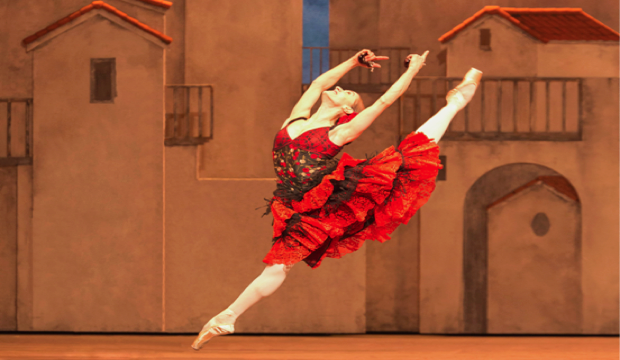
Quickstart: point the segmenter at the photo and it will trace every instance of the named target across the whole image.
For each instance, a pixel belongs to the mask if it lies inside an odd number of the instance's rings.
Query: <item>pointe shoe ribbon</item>
[[[472,67],[466,74],[463,79],[462,82],[453,89],[448,92],[445,99],[449,102],[452,97],[458,97],[458,101],[462,103],[464,102],[468,102],[463,95],[459,90],[464,87],[468,85],[472,84],[476,87],[479,85],[482,77],[482,72]]]
[[[234,324],[219,324],[210,326],[209,327],[207,323],[203,328],[194,342],[191,346],[194,350],[198,350],[206,343],[214,337],[222,335],[225,335],[234,333]]]

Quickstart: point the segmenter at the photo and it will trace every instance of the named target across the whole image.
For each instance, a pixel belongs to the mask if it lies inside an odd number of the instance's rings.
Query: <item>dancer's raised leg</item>
[[[238,316],[242,314],[249,308],[263,298],[269,296],[280,287],[293,265],[288,265],[276,264],[274,265],[267,265],[263,271],[239,296],[229,307],[214,317],[205,325],[192,345],[195,350],[201,349],[202,345],[215,336],[229,334],[234,332],[234,324]]]
[[[472,68],[465,76],[463,82],[454,89],[450,91],[446,97],[448,104],[415,131],[424,133],[428,138],[433,139],[437,143],[445,133],[451,121],[459,111],[465,107],[473,97],[478,84],[479,84],[482,73],[478,70]]]

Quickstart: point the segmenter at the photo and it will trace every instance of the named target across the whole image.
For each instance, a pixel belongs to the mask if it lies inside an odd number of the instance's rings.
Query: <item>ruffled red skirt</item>
[[[439,146],[421,133],[411,133],[395,148],[391,146],[370,159],[355,159],[345,153],[332,173],[325,175],[318,185],[305,193],[300,201],[289,201],[276,197],[271,200],[271,211],[274,217],[273,230],[274,245],[262,261],[267,264],[281,264],[290,265],[303,260],[312,268],[317,268],[325,257],[339,258],[360,248],[366,239],[384,242],[390,239],[390,234],[401,224],[406,224],[422,205],[426,203],[435,187],[435,179],[441,166],[439,159]],[[354,182],[354,188],[340,201],[333,201],[334,184]]]

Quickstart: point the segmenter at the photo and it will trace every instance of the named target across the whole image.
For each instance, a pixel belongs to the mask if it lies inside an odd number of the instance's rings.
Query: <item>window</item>
[[[102,59],[91,59],[91,92],[90,103],[113,103],[116,96],[116,81],[115,58],[104,58]]]
[[[303,84],[309,84],[314,80],[322,73],[328,70],[330,65],[329,49],[326,48],[329,46],[329,0],[303,0],[303,37],[302,78]]]
[[[443,166],[443,168],[439,170],[437,176],[436,181],[446,181],[447,179],[447,156],[443,155],[440,155],[439,158],[440,161]]]
[[[491,50],[491,34],[490,29],[480,29],[480,47],[482,50],[489,51]]]

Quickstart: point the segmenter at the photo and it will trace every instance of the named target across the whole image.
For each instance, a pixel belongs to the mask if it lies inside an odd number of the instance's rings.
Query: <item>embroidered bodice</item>
[[[331,173],[336,168],[338,161],[334,158],[344,146],[335,145],[328,137],[329,131],[337,126],[350,121],[357,114],[353,114],[339,118],[334,126],[316,128],[305,131],[294,139],[290,138],[287,129],[292,122],[299,120],[303,120],[307,118],[300,118],[292,120],[276,134],[272,155],[273,155],[274,169],[278,178],[278,189],[281,195],[293,193],[298,196],[317,185],[325,174]]]

